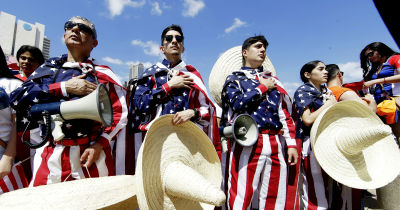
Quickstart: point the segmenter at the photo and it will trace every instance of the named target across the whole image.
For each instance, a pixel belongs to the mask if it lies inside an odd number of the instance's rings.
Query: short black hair
[[[181,35],[183,39],[184,37],[184,33],[183,35],[182,29],[179,25],[173,24],[167,27],[162,31],[161,38],[161,45],[163,45],[163,41],[167,32],[172,30],[175,31],[179,32]]]
[[[328,78],[327,80],[328,82],[335,78],[336,78],[337,73],[340,72],[339,66],[335,64],[328,64],[327,66],[326,64],[326,69],[328,72]]]
[[[303,65],[303,66],[300,71],[300,77],[303,82],[306,83],[308,82],[308,78],[305,77],[304,73],[309,72],[307,73],[311,73],[313,69],[315,69],[317,67],[318,63],[323,63],[322,61],[318,60],[313,60],[315,61],[311,61]]]
[[[18,63],[21,55],[22,54],[26,52],[30,52],[34,58],[39,64],[40,65],[44,63],[44,57],[40,49],[36,47],[28,45],[22,45],[17,52],[16,56],[17,58]]]
[[[243,51],[243,50],[247,50],[251,45],[258,42],[262,42],[265,48],[267,48],[269,44],[265,37],[262,35],[258,35],[256,36],[250,37],[245,40],[242,45],[242,53]],[[245,60],[242,54],[242,61],[243,67],[245,64]]]

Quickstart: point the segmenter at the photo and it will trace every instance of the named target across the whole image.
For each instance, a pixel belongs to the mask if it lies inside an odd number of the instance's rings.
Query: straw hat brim
[[[138,157],[136,170],[137,184],[138,202],[141,209],[214,209],[214,206],[181,198],[169,196],[164,190],[162,174],[163,175],[167,166],[174,161],[181,161],[186,165],[191,167],[211,183],[219,188],[222,179],[220,162],[214,147],[208,137],[202,130],[193,123],[189,121],[178,125],[172,125],[172,119],[173,115],[164,115],[153,122],[145,137],[145,139],[140,149]]]
[[[397,145],[394,140],[392,135],[388,135],[365,149],[360,153],[356,155],[349,155],[340,151],[336,144],[339,139],[357,130],[362,132],[362,128],[378,126],[384,124],[381,120],[363,104],[352,101],[344,101],[336,104],[329,108],[324,110],[316,119],[311,130],[310,136],[312,149],[318,162],[327,174],[337,181],[347,186],[360,189],[373,189],[381,187],[394,180],[400,172],[400,153]]]
[[[0,203],[1,209],[87,209],[134,209],[138,207],[136,195],[135,176],[125,175],[115,176],[83,179],[54,184],[26,188],[6,193],[0,196]]]
[[[209,77],[209,86],[210,92],[215,102],[220,106],[222,106],[221,99],[221,94],[225,80],[233,71],[239,71],[242,66],[242,53],[241,46],[237,46],[232,48],[231,48],[224,52],[217,60],[213,67]],[[268,57],[266,56],[264,61],[262,65],[263,65],[264,71],[271,71],[272,75],[276,76],[276,72],[274,67]]]

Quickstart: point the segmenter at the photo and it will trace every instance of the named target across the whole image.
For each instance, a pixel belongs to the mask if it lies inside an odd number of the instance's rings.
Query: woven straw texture
[[[91,178],[60,183],[35,187],[26,188],[6,193],[0,196],[0,209],[57,209],[134,209],[138,207],[137,202],[135,186],[135,176],[122,175],[120,176],[116,176],[95,178]]]
[[[171,196],[165,190],[166,186],[172,183],[166,184],[165,179],[166,170],[170,170],[172,165],[187,166],[197,172],[198,178],[203,178],[209,182],[215,189],[219,190],[222,179],[220,162],[216,152],[210,140],[200,128],[190,121],[176,126],[171,125],[172,115],[164,115],[155,121],[151,126],[140,149],[138,157],[136,172],[137,182],[138,201],[141,210],[150,209],[214,209],[214,206],[197,201],[190,200],[175,196]],[[175,178],[175,185],[179,188],[188,188],[195,191],[205,186],[199,186],[196,180],[190,181],[191,176],[184,171],[176,171],[170,176]],[[181,180],[176,180],[178,175],[182,175]]]
[[[228,50],[221,55],[217,60],[213,67],[209,77],[209,89],[212,96],[215,102],[221,107],[221,94],[226,77],[230,75],[234,71],[240,70],[242,66],[242,53],[241,46],[237,46]],[[274,67],[268,57],[266,55],[263,65],[264,71],[268,70],[276,77],[276,72]]]
[[[319,164],[333,179],[347,186],[362,189],[373,189],[381,187],[394,180],[400,172],[400,152],[392,136],[390,127],[386,125],[372,112],[365,106],[360,103],[352,101],[344,101],[338,103],[323,111],[317,118],[313,125],[310,136],[313,151]]]

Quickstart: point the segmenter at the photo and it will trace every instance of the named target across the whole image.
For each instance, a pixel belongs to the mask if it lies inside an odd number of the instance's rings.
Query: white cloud
[[[140,63],[142,63],[144,66],[144,68],[147,68],[153,65],[151,62],[134,61],[123,61],[120,59],[116,58],[112,58],[107,56],[108,57],[103,57],[102,60],[112,64],[119,65],[125,65],[129,66],[132,65],[136,65]]]
[[[140,40],[132,40],[131,44],[135,46],[139,46],[143,48],[145,54],[153,56],[163,57],[163,56],[160,50],[160,46],[155,42],[153,41],[148,41],[144,42]]]
[[[125,0],[106,0],[107,5],[108,9],[110,12],[111,17],[117,16],[121,14],[124,8],[125,7],[127,6],[135,8],[141,7],[145,5],[146,1],[146,0],[137,1]]]
[[[185,17],[192,17],[196,16],[199,12],[201,10],[205,7],[205,2],[204,4],[203,0],[184,0],[184,8],[182,14]]]
[[[161,11],[160,6],[158,2],[156,2],[152,3],[152,5],[151,14],[156,15],[161,15],[162,13],[162,9]]]
[[[234,18],[234,22],[233,25],[232,25],[229,27],[225,29],[225,33],[229,33],[238,28],[245,26],[247,23],[243,21],[238,18]]]
[[[339,66],[340,70],[344,72],[344,83],[357,82],[361,81],[363,79],[362,74],[362,70],[359,62],[348,62],[346,63],[340,64],[336,64]]]
[[[120,65],[124,64],[124,62],[119,59],[115,59],[110,57],[105,57],[101,59],[109,63]]]
[[[61,39],[61,41],[64,46],[65,42],[64,35],[62,35],[60,41]]]

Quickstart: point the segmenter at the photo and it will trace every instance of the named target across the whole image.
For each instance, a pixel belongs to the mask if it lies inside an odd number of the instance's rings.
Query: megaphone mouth
[[[108,90],[106,89],[105,85],[100,83],[97,87],[96,94],[97,104],[99,112],[99,116],[101,117],[103,123],[107,126],[111,126],[112,125],[113,117],[112,105]],[[111,109],[111,111],[107,110],[105,109]]]
[[[254,144],[258,139],[258,130],[256,121],[249,115],[245,114],[241,114],[233,121],[235,121],[232,127],[233,131],[232,133],[234,138],[237,142],[243,146],[250,146]]]

